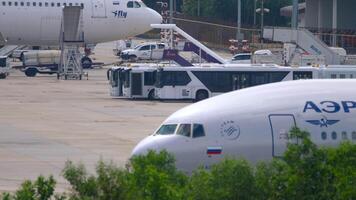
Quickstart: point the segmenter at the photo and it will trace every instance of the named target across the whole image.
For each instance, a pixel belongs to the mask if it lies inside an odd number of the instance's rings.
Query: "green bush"
[[[16,191],[14,195],[8,194],[10,193],[5,193],[2,195],[2,199],[5,200],[47,200],[51,199],[54,194],[54,193],[56,182],[52,176],[49,176],[47,179],[43,176],[39,176],[35,182],[34,182],[27,180],[23,182],[19,190]]]

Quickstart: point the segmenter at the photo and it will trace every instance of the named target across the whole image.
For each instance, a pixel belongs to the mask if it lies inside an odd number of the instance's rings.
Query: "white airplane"
[[[141,34],[151,29],[150,24],[162,23],[162,17],[155,11],[149,8],[140,0],[2,0],[0,3],[0,40],[7,45],[21,45],[44,46],[58,45],[61,26],[62,11],[64,6],[83,6],[83,29],[85,37],[85,44],[89,45],[121,39]]]
[[[355,90],[356,80],[347,80],[306,80],[282,82],[254,87],[220,95],[186,107],[176,112],[166,119],[156,132],[139,143],[133,150],[132,155],[145,154],[149,149],[159,151],[165,149],[175,156],[177,168],[189,173],[199,166],[208,168],[213,164],[219,162],[223,157],[228,156],[240,158],[245,158],[254,163],[263,160],[268,160],[274,157],[281,156],[286,149],[288,142],[296,142],[288,138],[288,133],[292,127],[296,126],[303,130],[310,132],[312,141],[319,145],[336,145],[345,139],[356,143],[356,95]]]

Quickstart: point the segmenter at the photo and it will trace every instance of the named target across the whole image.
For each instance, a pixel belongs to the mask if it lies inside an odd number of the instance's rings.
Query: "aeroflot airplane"
[[[0,0],[0,40],[9,45],[28,45],[39,46],[44,45],[49,46],[54,45],[58,45],[61,25],[61,19],[63,6],[83,6],[83,26],[86,44],[94,44],[121,39],[141,34],[151,29],[150,24],[161,23],[163,18],[156,12],[148,7],[140,0]]]
[[[292,141],[288,139],[288,133],[291,128],[296,126],[311,133],[311,138],[317,145],[336,145],[342,141],[349,140],[356,143],[356,95],[355,90],[356,80],[300,80],[270,84],[241,90],[221,95],[186,107],[176,112],[166,119],[156,132],[139,143],[132,152],[133,155],[143,154],[150,149],[158,151],[165,149],[175,155],[177,167],[183,171],[190,172],[199,166],[209,167],[226,156],[243,157],[253,162],[270,159],[274,157],[281,156],[286,149],[287,143]]]

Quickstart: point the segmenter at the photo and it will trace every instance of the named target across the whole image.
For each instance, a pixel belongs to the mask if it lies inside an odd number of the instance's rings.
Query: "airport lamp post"
[[[200,16],[200,0],[198,0],[197,11],[197,16]]]
[[[241,32],[241,0],[237,0],[237,13],[238,11],[237,18],[237,31],[236,38],[237,40],[242,39]]]
[[[173,0],[170,0],[170,6],[169,4],[170,8],[170,12],[169,10],[170,14],[170,19],[169,20],[170,24],[173,24]]]
[[[256,25],[256,14],[257,4],[257,0],[254,0],[254,12],[255,10],[254,15],[254,22],[253,23],[255,27]]]
[[[298,4],[298,0],[293,0],[293,8],[292,15],[292,19],[291,26],[292,24],[292,29],[297,29],[298,27],[298,9],[299,11]]]

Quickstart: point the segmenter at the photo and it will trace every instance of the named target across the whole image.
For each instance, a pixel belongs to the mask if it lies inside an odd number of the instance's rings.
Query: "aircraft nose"
[[[158,149],[157,143],[153,140],[155,139],[151,137],[153,136],[150,136],[138,143],[133,150],[131,154],[131,157],[135,156],[142,155],[146,154],[149,150],[153,150],[157,151]]]
[[[161,24],[163,20],[162,16],[157,12],[155,10],[151,9],[150,8],[151,16],[151,24]]]

